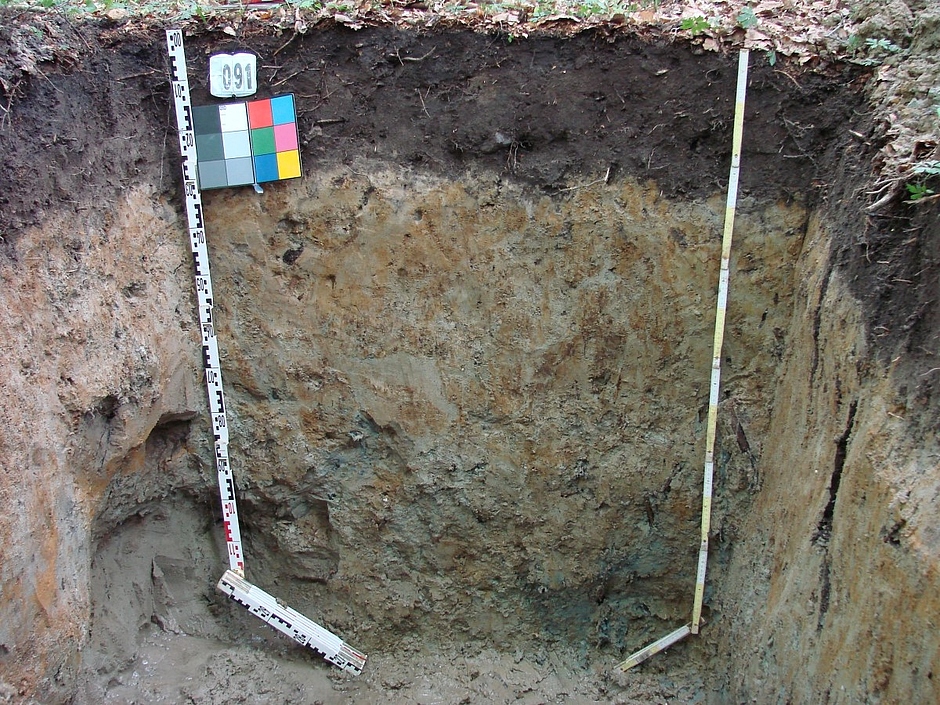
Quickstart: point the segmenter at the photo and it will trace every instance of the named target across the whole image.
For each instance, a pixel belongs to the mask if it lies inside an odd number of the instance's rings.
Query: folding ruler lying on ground
[[[367,657],[324,628],[279,601],[244,578],[245,565],[240,534],[233,476],[228,455],[229,434],[226,419],[218,344],[213,319],[213,296],[199,182],[197,176],[197,158],[192,109],[182,34],[181,30],[166,30],[171,73],[171,83],[178,125],[185,198],[191,249],[193,254],[206,384],[212,423],[223,519],[229,559],[229,568],[218,583],[218,589],[245,607],[258,618],[300,643],[318,652],[328,661],[342,669],[358,675],[364,667]]]

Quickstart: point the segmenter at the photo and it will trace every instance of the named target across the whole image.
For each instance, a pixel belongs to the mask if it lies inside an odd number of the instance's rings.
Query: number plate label
[[[218,98],[241,97],[253,95],[257,89],[256,73],[257,57],[252,53],[218,54],[210,57],[209,66],[209,75],[210,93]]]

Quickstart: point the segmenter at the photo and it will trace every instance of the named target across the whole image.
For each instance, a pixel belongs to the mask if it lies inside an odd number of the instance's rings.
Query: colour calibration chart
[[[293,93],[265,99],[193,107],[193,124],[196,146],[199,188],[208,189],[257,184],[301,177],[301,168],[295,104]]]

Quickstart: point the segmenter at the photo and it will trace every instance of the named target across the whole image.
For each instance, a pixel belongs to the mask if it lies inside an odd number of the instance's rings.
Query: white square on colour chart
[[[247,130],[239,132],[223,132],[222,137],[224,154],[226,159],[245,157],[251,157],[251,149],[250,145],[249,132]]]
[[[232,132],[248,130],[247,105],[244,102],[240,103],[219,105],[220,124],[222,132]]]

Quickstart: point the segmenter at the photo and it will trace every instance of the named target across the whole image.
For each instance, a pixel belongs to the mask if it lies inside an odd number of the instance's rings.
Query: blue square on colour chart
[[[276,154],[268,154],[264,155],[259,155],[254,158],[256,183],[260,183],[278,180],[278,167]]]
[[[295,122],[295,113],[293,95],[289,94],[287,95],[279,96],[271,99],[271,105],[273,121],[274,125],[284,124],[292,122]]]

